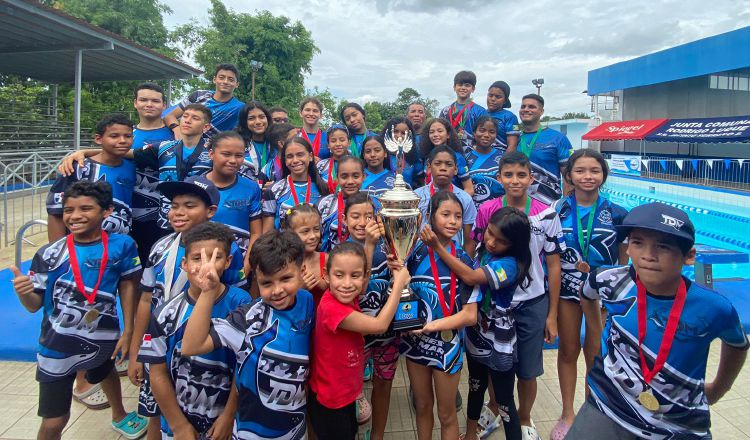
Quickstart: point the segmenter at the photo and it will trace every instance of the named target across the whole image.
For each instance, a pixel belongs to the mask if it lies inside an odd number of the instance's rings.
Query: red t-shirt
[[[364,339],[361,334],[337,328],[341,322],[353,312],[360,310],[358,301],[354,301],[350,304],[342,304],[327,290],[323,296],[317,309],[315,327],[313,331],[313,344],[310,386],[313,392],[317,394],[317,399],[321,404],[330,409],[339,409],[354,402],[362,390],[363,385],[364,357]]]

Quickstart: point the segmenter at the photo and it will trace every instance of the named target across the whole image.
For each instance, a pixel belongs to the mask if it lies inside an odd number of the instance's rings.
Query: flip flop
[[[554,426],[550,433],[550,440],[563,440],[566,436],[571,426],[563,421],[561,417]]]
[[[114,431],[115,431],[127,439],[134,440],[139,438],[145,434],[147,429],[147,420],[139,415],[135,412],[130,412],[119,422],[112,421],[111,424]]]
[[[356,401],[357,421],[359,425],[366,424],[370,420],[372,413],[372,409],[370,403],[362,392],[358,397]]]
[[[101,387],[101,384],[95,384],[86,391],[79,393],[73,392],[73,397],[76,401],[93,410],[102,410],[110,407],[108,400]]]
[[[118,365],[116,363],[115,367],[117,372],[120,377],[124,377],[128,375],[128,368],[129,362],[126,358],[122,363]]]

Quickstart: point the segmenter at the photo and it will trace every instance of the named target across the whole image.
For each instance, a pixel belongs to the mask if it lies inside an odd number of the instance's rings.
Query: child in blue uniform
[[[235,132],[230,131],[218,134],[211,140],[209,154],[213,164],[212,169],[205,177],[215,185],[219,192],[220,198],[213,221],[225,224],[232,230],[237,244],[244,256],[256,238],[262,233],[261,204],[261,191],[258,183],[240,174],[239,170],[243,162],[244,154],[244,143],[240,135]]]
[[[504,152],[492,146],[495,141],[497,130],[497,125],[494,119],[488,115],[478,117],[475,128],[473,146],[466,151],[465,156],[469,169],[469,174],[473,183],[474,190],[473,199],[478,209],[483,202],[503,195],[504,191],[501,184],[497,179],[499,164]]]
[[[342,221],[346,200],[360,191],[364,177],[364,166],[361,158],[348,155],[340,159],[338,167],[339,171],[337,191],[322,198],[316,205],[321,214],[322,222],[322,239],[321,250],[328,252],[340,243],[346,241],[348,232]]]
[[[370,136],[365,139],[363,144],[362,159],[366,162],[365,174],[365,178],[362,185],[362,190],[367,192],[371,198],[377,199],[387,191],[393,188],[395,181],[395,172],[391,168],[391,162],[381,136]]]
[[[419,146],[420,156],[425,162],[425,177],[424,182],[427,184],[431,183],[431,176],[427,167],[426,161],[433,149],[439,146],[447,146],[455,152],[457,172],[453,179],[453,183],[464,190],[470,195],[473,195],[473,186],[464,154],[464,147],[459,140],[455,132],[448,121],[440,118],[428,120],[424,126]]]
[[[497,121],[497,132],[495,141],[492,146],[498,149],[504,154],[507,151],[515,151],[518,143],[519,131],[517,116],[507,109],[511,107],[511,103],[509,98],[510,92],[510,87],[505,81],[496,81],[490,85],[487,94],[487,114]]]
[[[32,314],[42,308],[44,312],[39,343],[36,378],[39,383],[39,397],[38,414],[42,419],[38,438],[60,438],[69,419],[76,371],[86,371],[86,379],[93,384],[100,383],[112,409],[112,426],[114,430],[130,439],[138,438],[146,432],[146,421],[134,412],[126,414],[123,404],[119,377],[115,369],[115,359],[119,357],[118,364],[127,356],[133,329],[133,313],[137,284],[141,269],[135,243],[129,236],[115,233],[109,234],[101,229],[103,221],[113,210],[112,187],[105,182],[82,181],[71,184],[62,196],[63,222],[71,234],[41,248],[33,259],[29,276],[23,275],[16,266],[12,267],[14,289],[22,305]],[[124,330],[121,334],[117,306],[119,295],[124,321]]]
[[[403,138],[408,134],[412,143],[412,147],[410,151],[404,155],[404,161],[402,174],[406,183],[412,187],[421,186],[418,184],[424,180],[424,168],[419,156],[418,146],[416,143],[416,134],[410,121],[403,117],[394,117],[387,121],[384,127],[381,137],[384,139],[389,137],[395,140]],[[388,152],[388,159],[391,169],[397,170],[396,154]]]
[[[284,143],[281,151],[282,159],[283,179],[264,189],[262,193],[262,203],[263,231],[266,232],[274,229],[279,230],[287,210],[301,203],[316,204],[321,197],[328,194],[328,188],[318,174],[314,161],[312,147],[304,138],[294,137]]]
[[[749,343],[736,309],[727,298],[692,282],[680,274],[684,265],[694,264],[695,229],[687,214],[676,208],[660,203],[651,203],[633,208],[617,228],[619,234],[628,240],[627,252],[632,262],[632,266],[601,267],[591,273],[581,292],[581,303],[586,319],[586,337],[584,351],[597,357],[587,376],[590,394],[567,434],[568,439],[621,439],[654,438],[711,439],[709,405],[716,403],[730,390],[746,359]],[[721,340],[721,359],[714,380],[706,383],[707,360],[711,342],[717,338]],[[601,307],[607,310],[607,323],[602,334]]]
[[[312,294],[303,289],[302,270],[305,244],[292,232],[271,231],[259,237],[250,252],[250,262],[258,282],[260,297],[250,304],[242,305],[224,318],[212,318],[213,304],[222,292],[215,272],[210,272],[211,264],[207,265],[206,289],[202,291],[188,322],[182,344],[182,355],[192,356],[210,352],[218,348],[227,348],[235,354],[237,364],[234,375],[238,398],[233,437],[241,440],[262,438],[304,439],[306,431],[306,384],[309,368],[310,342],[314,314]]]
[[[349,133],[345,126],[338,124],[334,124],[327,132],[327,136],[329,141],[328,146],[329,158],[319,160],[316,165],[319,175],[326,184],[328,188],[329,194],[333,194],[337,191],[338,179],[338,170],[339,162],[342,157],[349,155],[350,139]]]
[[[456,414],[456,395],[463,363],[464,341],[464,327],[475,325],[477,321],[477,311],[478,291],[464,297],[460,296],[463,284],[428,244],[420,240],[407,261],[408,272],[413,274],[410,286],[421,302],[426,325],[415,334],[402,335],[402,352],[406,359],[409,378],[414,394],[418,438],[431,438],[433,427],[433,402],[437,400],[439,418],[442,438],[458,438],[458,420]],[[430,227],[425,227],[422,236],[431,229],[437,237],[438,246],[444,247],[466,265],[471,265],[471,259],[452,239],[461,230],[463,210],[461,203],[453,193],[439,190],[432,198],[430,204]]]
[[[573,153],[567,163],[563,175],[574,187],[573,193],[552,205],[558,213],[567,248],[561,256],[561,266],[562,276],[558,314],[559,347],[558,354],[558,373],[563,405],[561,418],[552,429],[553,438],[563,438],[572,424],[575,416],[574,402],[577,373],[577,360],[581,350],[580,335],[582,319],[579,292],[590,271],[599,267],[627,263],[626,247],[618,237],[616,227],[622,223],[627,211],[603,197],[599,192],[600,188],[606,181],[608,170],[607,163],[599,152],[589,149],[581,149]],[[587,357],[586,362],[589,367],[593,359]]]
[[[341,110],[340,116],[342,121],[348,129],[351,139],[349,150],[349,154],[358,157],[361,155],[362,145],[365,137],[378,134],[367,129],[365,120],[366,116],[365,110],[359,104],[353,103],[347,103]]]
[[[165,301],[153,311],[137,359],[149,366],[149,376],[154,396],[161,411],[161,433],[166,438],[180,438],[198,435],[210,438],[226,438],[231,434],[238,397],[233,390],[233,374],[236,362],[235,354],[226,348],[220,348],[208,353],[188,357],[181,353],[182,340],[187,322],[198,299],[205,294],[210,295],[209,273],[218,280],[231,263],[231,252],[234,236],[226,226],[208,221],[193,228],[184,235],[185,255],[180,263],[189,281],[181,293]],[[241,305],[250,303],[251,299],[247,291],[218,282],[218,290],[211,311],[212,318],[223,318]],[[206,399],[197,396],[211,396]]]
[[[470,71],[460,71],[454,77],[454,91],[456,94],[456,101],[450,105],[441,110],[439,117],[449,121],[452,127],[457,133],[459,138],[465,146],[471,145],[476,119],[480,116],[486,113],[486,109],[480,105],[473,102],[471,96],[475,90],[477,79],[475,74]]]
[[[269,129],[271,122],[271,116],[268,110],[259,101],[249,101],[242,109],[239,115],[239,119],[240,123],[237,127],[237,132],[244,138],[246,149],[246,168],[245,173],[249,174],[253,173],[256,177],[274,160],[278,153],[279,149],[269,139]],[[250,167],[253,171],[249,171]]]

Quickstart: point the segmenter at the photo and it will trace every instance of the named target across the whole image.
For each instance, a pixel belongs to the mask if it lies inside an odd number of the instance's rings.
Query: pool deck
[[[0,439],[35,439],[40,420],[37,416],[38,387],[34,378],[35,364],[27,362],[0,362]],[[711,408],[713,438],[719,440],[750,439],[750,420],[747,416],[750,411],[750,368],[744,368],[733,388],[720,402]],[[561,406],[556,367],[557,350],[546,350],[544,354],[545,374],[539,381],[538,396],[532,415],[542,439],[546,440],[560,413]],[[408,400],[408,382],[405,366],[401,360],[394,382],[388,423],[385,439],[401,440],[416,439],[414,412]],[[71,418],[62,438],[78,440],[112,440],[123,439],[109,427],[110,410],[92,411],[75,402],[72,407]],[[122,381],[124,403],[127,410],[135,410],[137,403],[137,389],[124,377]],[[718,364],[720,344],[716,341],[711,350],[708,365],[708,381],[713,378]],[[464,408],[459,414],[459,422],[462,431],[465,424],[465,406],[467,390],[467,371],[464,367],[460,387],[464,400]],[[583,400],[583,363],[582,358],[579,362],[579,376],[576,405],[580,405]],[[500,429],[488,438],[495,440],[505,438]],[[439,429],[433,432],[433,439],[439,439]],[[365,384],[368,395],[370,386]]]

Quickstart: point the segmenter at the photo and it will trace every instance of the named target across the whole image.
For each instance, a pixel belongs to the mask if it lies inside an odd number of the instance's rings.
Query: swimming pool
[[[742,193],[705,187],[621,176],[611,175],[602,190],[605,197],[629,210],[638,205],[658,201],[673,205],[687,212],[696,229],[696,242],[732,250],[750,253],[750,196]],[[750,264],[722,264],[713,267],[714,279],[731,278],[747,278],[750,273]],[[694,271],[691,266],[684,271],[687,276],[694,280]]]

